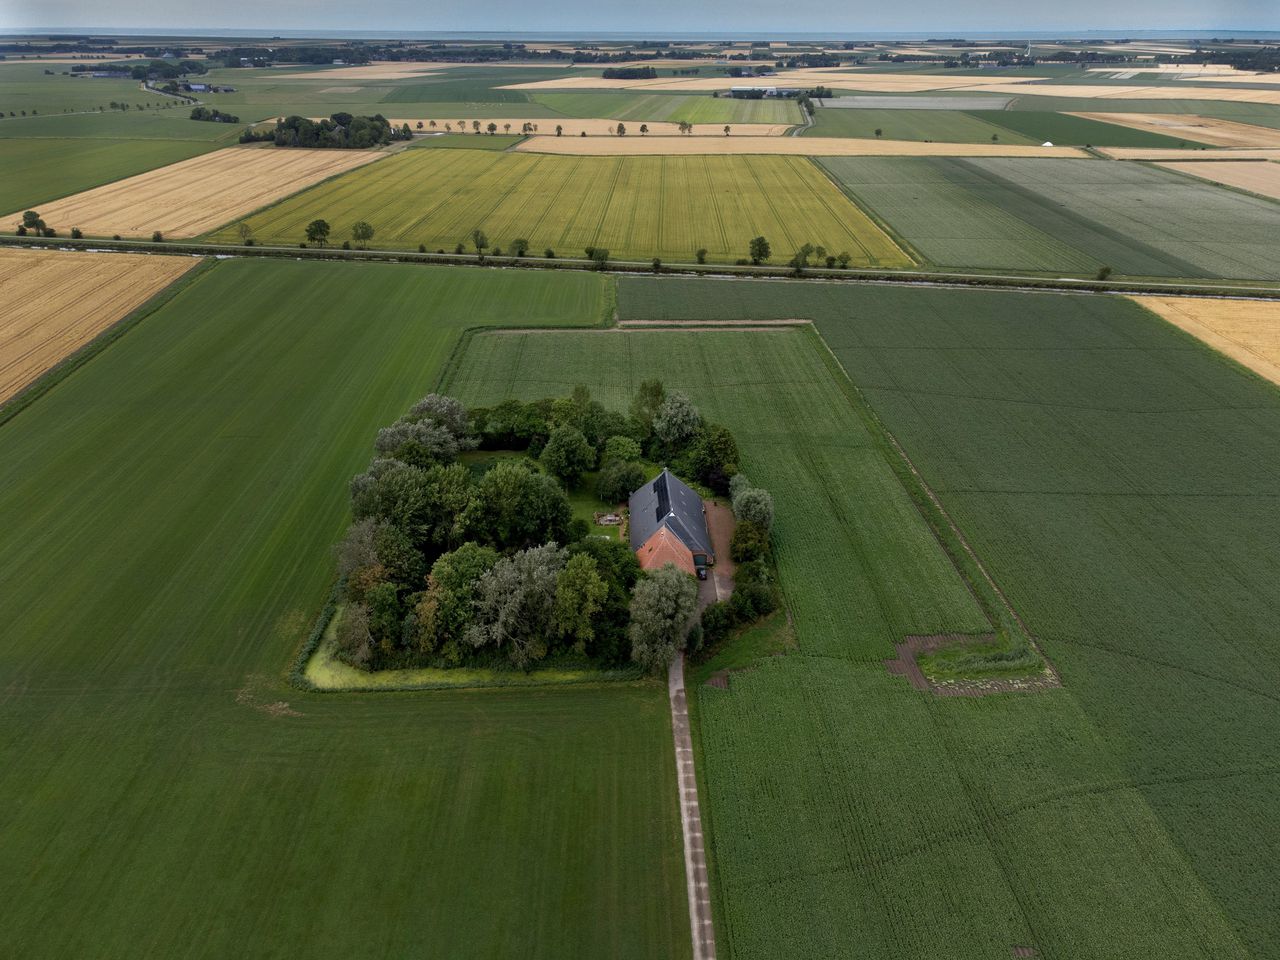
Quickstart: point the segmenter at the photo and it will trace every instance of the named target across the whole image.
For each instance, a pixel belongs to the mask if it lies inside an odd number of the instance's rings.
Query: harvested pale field
[[[1028,77],[1026,81],[997,83],[984,87],[984,92],[1071,98],[1145,100],[1202,100],[1263,103],[1280,105],[1280,90],[1192,85],[1171,86],[1032,83]]]
[[[1237,72],[1233,75],[1219,75],[1212,78],[1213,82],[1218,82],[1238,84],[1280,84],[1280,75],[1273,73],[1257,73],[1241,74]],[[1193,77],[1180,77],[1176,79],[1187,81],[1194,81],[1201,78]]]
[[[1239,363],[1276,384],[1280,384],[1280,302],[1199,298],[1170,298],[1138,296],[1131,299]]]
[[[1140,64],[1133,67],[1125,66],[1125,70],[1134,70],[1138,72],[1213,75],[1232,75],[1238,73],[1233,67],[1227,64],[1184,64],[1160,63],[1158,64]],[[1086,68],[1086,72],[1099,73],[1108,73],[1115,72],[1120,68],[1116,65],[1110,66],[1098,66]]]
[[[220,150],[74,195],[39,207],[45,221],[58,230],[80,229],[88,236],[146,237],[158,230],[168,237],[189,237],[199,235],[334,175],[388,155],[382,152],[353,150],[295,150],[234,147]],[[21,215],[12,213],[1,222]]]
[[[1097,151],[1112,159],[1121,160],[1171,161],[1224,162],[1231,162],[1243,160],[1280,160],[1280,148],[1250,148],[1207,150],[1199,149],[1120,147],[1097,147]]]
[[[1069,115],[1175,137],[1182,137],[1205,144],[1228,147],[1280,147],[1280,129],[1190,114],[1160,114],[1076,112]]]
[[[847,138],[732,136],[693,138],[684,137],[645,138],[629,136],[608,138],[550,137],[529,138],[515,147],[516,151],[583,156],[768,154],[803,156],[897,156],[1081,158],[1087,156],[1083,151],[1070,147],[1051,147],[982,143],[948,143]]]
[[[799,87],[823,85],[832,88],[881,92],[914,92],[953,89],[981,88],[1010,85],[1007,77],[983,76],[952,77],[932,75],[856,72],[843,68],[808,68],[758,78],[710,77],[661,77],[649,79],[605,79],[601,77],[574,76],[513,84],[499,89],[560,90],[599,89],[634,89],[684,91],[690,92],[724,90],[734,86],[764,86]],[[1032,77],[1026,80],[1045,79]]]
[[[167,286],[199,261],[188,257],[82,253],[78,252],[0,249],[0,293],[8,307],[0,317],[0,402],[4,402]]]
[[[556,125],[563,127],[563,137],[579,137],[584,132],[588,137],[615,136],[619,120],[603,118],[525,118],[481,119],[482,128],[486,129],[489,123],[495,123],[500,133],[521,134],[524,123],[531,123],[537,128],[529,135],[541,137],[556,137]],[[640,127],[643,122],[649,129],[648,137],[725,136],[723,130],[724,124],[695,124],[691,134],[682,134],[677,123],[666,121],[647,121],[623,120],[628,137],[641,138]],[[762,137],[778,137],[786,133],[794,125],[782,124],[730,123],[734,135]],[[424,132],[444,132],[445,123],[452,124],[454,136],[460,134],[456,122],[451,118],[392,118],[391,123],[398,126],[407,122],[414,130],[419,122],[426,124],[433,119],[438,123],[435,128],[424,128]],[[467,135],[475,135],[468,124]]]
[[[1178,162],[1157,164],[1165,168],[1220,184],[1231,186],[1256,194],[1280,200],[1280,163],[1262,160],[1246,161],[1208,163],[1202,162]]]

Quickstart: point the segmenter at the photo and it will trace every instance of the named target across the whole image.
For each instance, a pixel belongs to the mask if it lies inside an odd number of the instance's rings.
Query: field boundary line
[[[668,673],[668,687],[682,827],[689,914],[694,960],[716,960],[716,946],[711,906],[706,857],[686,691],[684,680],[684,655],[681,651],[671,662]]]
[[[843,183],[821,162],[822,158],[810,157],[809,159],[818,169],[825,178],[830,182],[894,244],[917,266],[924,266],[934,263],[927,258],[912,244],[889,225],[887,221],[871,208]]]
[[[827,269],[810,265],[798,278],[792,268],[780,265],[697,264],[684,261],[663,262],[660,274],[674,277],[755,281],[910,286],[1066,295],[1159,296],[1269,301],[1280,300],[1280,285],[1272,281],[1119,279],[1102,281],[1085,277],[1058,277],[996,272],[991,273],[920,269],[870,268]],[[106,253],[143,253],[223,259],[244,258],[308,259],[353,262],[376,262],[497,269],[600,270],[594,262],[572,257],[541,258],[486,255],[484,263],[479,263],[474,254],[418,253],[409,249],[343,250],[337,247],[297,247],[262,244],[251,246],[189,238],[166,241],[18,237],[0,233],[0,244],[38,249],[85,250]],[[651,261],[610,260],[604,272],[615,275],[641,274],[654,277]]]
[[[214,262],[202,257],[193,267],[75,351],[62,359],[0,405],[0,428],[3,426],[81,367],[89,362],[140,323],[163,306],[211,269]]]
[[[811,328],[825,358],[838,372],[843,392],[853,403],[855,409],[870,426],[872,434],[886,444],[896,457],[890,459],[891,468],[958,575],[968,588],[978,606],[996,633],[1002,629],[1000,612],[1007,614],[1016,625],[1026,642],[1043,663],[1048,688],[1062,688],[1061,675],[1056,666],[1047,656],[1007,596],[996,582],[930,485],[917,468],[898,440],[883,422],[814,323]],[[956,554],[955,545],[960,548],[963,557],[972,564],[993,596],[985,596],[971,572]],[[927,510],[919,500],[922,493],[931,509]],[[902,469],[906,470],[911,480],[908,484],[902,476]],[[1003,611],[989,608],[993,599]],[[954,539],[955,546],[947,540]],[[930,681],[931,688],[937,683]]]
[[[334,173],[324,179],[277,198],[271,202],[234,218],[191,238],[194,243],[211,242],[209,238],[234,224],[245,221],[280,205],[285,202],[335,180],[346,174],[372,166],[382,160],[399,155],[399,151],[395,153],[379,150],[380,155],[367,163]],[[266,147],[258,147],[255,149],[266,149]]]

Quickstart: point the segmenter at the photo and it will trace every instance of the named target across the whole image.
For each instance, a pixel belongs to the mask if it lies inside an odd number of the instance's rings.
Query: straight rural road
[[[716,960],[716,950],[705,852],[684,680],[684,658],[682,653],[673,660],[669,670],[668,685],[677,769],[684,843],[685,863],[694,960]]]

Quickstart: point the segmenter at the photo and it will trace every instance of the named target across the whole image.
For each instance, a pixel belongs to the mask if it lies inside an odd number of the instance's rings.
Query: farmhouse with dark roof
[[[631,495],[629,503],[630,519],[630,543],[643,569],[657,569],[670,562],[691,575],[696,575],[698,567],[714,564],[715,560],[702,499],[696,492],[664,468],[659,475]]]

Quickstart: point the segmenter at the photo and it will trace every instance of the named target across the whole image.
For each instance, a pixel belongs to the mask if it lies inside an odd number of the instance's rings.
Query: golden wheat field
[[[1216,183],[1230,186],[1275,199],[1280,199],[1280,163],[1262,160],[1206,163],[1202,162],[1185,162],[1159,163],[1162,167],[1198,177]]]
[[[78,227],[87,236],[149,237],[155,230],[170,238],[196,236],[334,175],[358,167],[387,155],[381,152],[354,150],[295,150],[233,146],[44,204],[38,210],[45,222],[62,233]],[[17,212],[2,220],[21,216]]]
[[[0,317],[0,403],[10,398],[55,365],[114,324],[199,262],[190,257],[0,249],[0,286],[7,307]]]
[[[1170,298],[1138,296],[1131,299],[1274,383],[1280,384],[1280,302],[1207,298]]]

